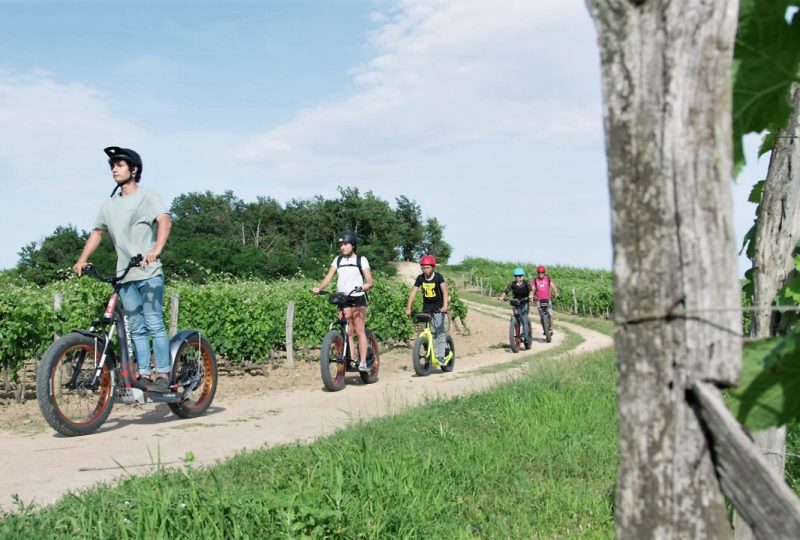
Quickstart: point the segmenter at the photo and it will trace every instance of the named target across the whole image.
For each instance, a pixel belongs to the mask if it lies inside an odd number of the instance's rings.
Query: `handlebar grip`
[[[94,265],[90,263],[86,263],[82,268],[81,276],[82,275],[90,273],[94,270]]]

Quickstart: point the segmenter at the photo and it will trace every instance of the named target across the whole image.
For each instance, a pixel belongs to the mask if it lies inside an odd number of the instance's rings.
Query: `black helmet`
[[[357,244],[357,237],[355,233],[349,232],[345,232],[340,235],[338,240],[340,244],[343,243],[350,243],[355,247]]]
[[[135,151],[131,149],[114,146],[111,146],[104,149],[105,152],[109,159],[109,164],[113,166],[113,163],[117,160],[122,159],[126,161],[130,167],[137,167],[135,178],[136,183],[140,181],[143,167],[141,156]]]

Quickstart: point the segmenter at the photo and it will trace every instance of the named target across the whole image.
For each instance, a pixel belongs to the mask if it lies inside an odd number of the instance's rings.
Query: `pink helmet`
[[[536,270],[537,270],[538,273],[545,273],[546,271],[546,267],[542,265],[538,265]]]
[[[426,266],[428,265],[434,267],[436,266],[436,258],[431,255],[424,255],[420,260],[419,262],[420,266]]]

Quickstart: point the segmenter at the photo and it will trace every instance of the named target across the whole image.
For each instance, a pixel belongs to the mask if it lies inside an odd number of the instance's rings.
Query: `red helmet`
[[[546,271],[546,267],[542,265],[538,265],[536,270],[537,270],[538,273],[545,273]]]
[[[420,260],[419,262],[420,266],[424,266],[428,265],[434,267],[436,266],[436,258],[431,255],[424,255]]]

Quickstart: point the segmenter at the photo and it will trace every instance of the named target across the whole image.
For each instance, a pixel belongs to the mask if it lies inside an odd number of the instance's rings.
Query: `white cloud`
[[[540,140],[556,135],[597,131],[600,124],[596,102],[576,103],[574,97],[599,96],[599,78],[587,85],[580,77],[596,73],[597,57],[575,57],[576,51],[585,52],[586,35],[574,47],[569,38],[592,31],[581,2],[546,2],[526,1],[487,2],[480,0],[437,1],[405,0],[372,17],[380,24],[368,39],[375,53],[370,61],[352,70],[361,90],[353,96],[300,112],[292,121],[254,137],[240,155],[243,160],[282,163],[295,160],[304,164],[303,169],[312,168],[334,156],[362,163],[413,157],[418,153],[482,141],[506,138]],[[554,47],[557,20],[561,37]],[[564,88],[564,84],[581,84],[575,88]],[[586,86],[596,88],[587,93]]]

